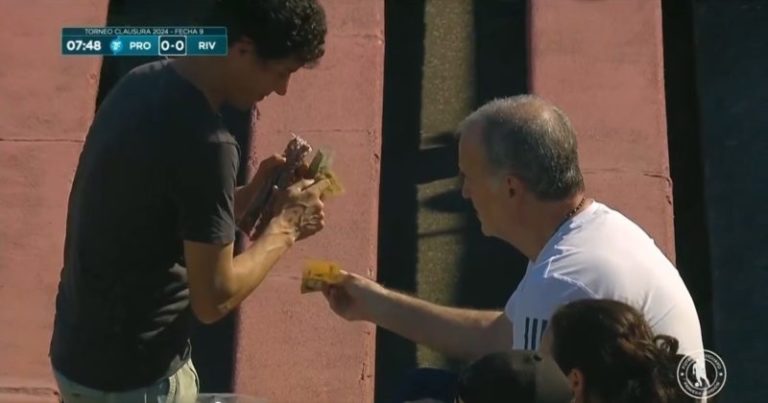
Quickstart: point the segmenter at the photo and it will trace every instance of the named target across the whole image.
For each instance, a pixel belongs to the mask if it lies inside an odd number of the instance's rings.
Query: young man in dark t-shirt
[[[300,68],[314,63],[323,56],[326,27],[324,12],[315,0],[218,0],[209,24],[228,27],[229,55],[217,58],[184,58],[154,62],[134,69],[116,85],[98,110],[82,150],[69,201],[64,256],[50,354],[56,378],[66,402],[133,401],[194,402],[199,384],[190,359],[189,337],[192,314],[206,324],[222,319],[256,288],[283,253],[297,240],[312,235],[323,227],[321,193],[329,183],[303,180],[276,195],[275,214],[264,233],[239,255],[234,257],[235,221],[273,168],[284,162],[279,156],[263,161],[249,185],[235,189],[240,152],[237,142],[223,125],[218,111],[224,102],[245,111],[271,93],[285,95],[291,74]]]

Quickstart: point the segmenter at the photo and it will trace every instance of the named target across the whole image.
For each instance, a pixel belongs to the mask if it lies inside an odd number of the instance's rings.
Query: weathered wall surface
[[[345,268],[375,276],[383,48],[383,2],[325,1],[330,31],[327,56],[317,68],[297,74],[287,98],[266,100],[251,151],[258,158],[282,150],[291,130],[308,138],[312,143],[332,149],[336,155],[335,168],[348,191],[342,198],[329,202],[327,231],[297,246],[242,309],[235,341],[235,391],[265,397],[273,401],[368,401],[373,397],[374,328],[363,325],[346,325],[332,315],[320,295],[300,296],[298,288],[301,264],[306,257],[337,259]],[[0,50],[3,63],[0,78],[0,282],[0,322],[6,331],[0,332],[0,400],[19,401],[24,395],[32,399],[52,398],[55,393],[47,356],[62,253],[66,202],[82,142],[93,115],[101,62],[98,58],[60,57],[59,40],[61,26],[105,25],[108,2],[79,1],[64,3],[39,0],[25,3],[24,7],[0,3],[0,32],[13,41]],[[138,1],[120,4],[114,20],[147,21],[186,21],[189,13],[170,15],[171,10]],[[122,75],[132,65],[126,61],[112,67]],[[149,15],[148,9],[161,10],[162,17]]]
[[[530,24],[530,83],[532,92],[547,98],[562,108],[570,117],[579,134],[579,149],[589,195],[618,209],[645,229],[667,255],[674,261],[674,242],[671,183],[669,169],[666,131],[663,63],[661,5],[658,1],[635,0],[617,1],[561,1],[531,1]]]
[[[82,0],[63,2],[35,0],[26,2],[21,6],[15,2],[0,2],[0,33],[6,40],[0,51],[0,191],[0,358],[0,401],[55,401],[55,389],[47,356],[54,310],[54,301],[61,267],[67,199],[82,143],[93,113],[100,61],[96,58],[60,57],[60,30],[61,26],[104,25],[107,3]]]
[[[327,201],[327,222],[325,231],[295,246],[241,309],[237,340],[235,388],[238,392],[266,397],[271,402],[364,402],[373,400],[374,349],[375,345],[374,326],[346,323],[331,312],[324,298],[318,293],[303,295],[299,294],[299,280],[304,260],[311,258],[336,260],[347,270],[375,277],[376,258],[383,71],[383,2],[373,1],[340,0],[324,2],[329,21],[326,56],[315,69],[301,71],[293,78],[286,97],[271,96],[259,105],[261,117],[256,123],[252,151],[257,160],[283,150],[292,132],[304,137],[314,146],[331,150],[334,155],[333,167],[347,190],[341,197]]]

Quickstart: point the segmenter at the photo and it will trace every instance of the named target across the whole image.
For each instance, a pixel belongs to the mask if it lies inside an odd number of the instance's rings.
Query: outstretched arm
[[[349,320],[367,320],[416,342],[460,359],[473,360],[487,353],[506,350],[512,347],[512,325],[503,312],[455,308],[442,306],[384,288],[373,281],[357,275],[346,273],[345,278],[340,284],[326,287],[324,292],[333,310],[341,316]]]

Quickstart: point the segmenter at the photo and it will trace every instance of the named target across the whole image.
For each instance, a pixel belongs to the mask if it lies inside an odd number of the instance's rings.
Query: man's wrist
[[[389,313],[392,309],[392,302],[398,297],[397,292],[391,290],[377,283],[373,282],[372,286],[367,290],[371,295],[370,302],[371,300],[370,313],[371,317],[369,320],[376,323],[383,321],[388,317]]]
[[[289,244],[289,246],[294,244],[298,238],[299,234],[296,225],[281,214],[279,214],[272,218],[269,223],[265,232],[265,235],[272,236],[277,236],[286,240]]]

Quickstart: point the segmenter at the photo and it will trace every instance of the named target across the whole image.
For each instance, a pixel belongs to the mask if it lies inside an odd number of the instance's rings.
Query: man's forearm
[[[295,242],[295,237],[286,233],[265,233],[253,243],[250,247],[234,258],[231,278],[233,294],[221,307],[221,311],[228,312],[241,303],[254,289],[258,287],[278,260]]]
[[[373,303],[372,321],[380,326],[403,336],[419,344],[424,345],[453,357],[466,360],[472,360],[487,352],[489,348],[488,343],[495,341],[494,335],[490,334],[493,330],[493,323],[503,313],[496,311],[486,311],[445,307],[392,291],[376,294]]]

